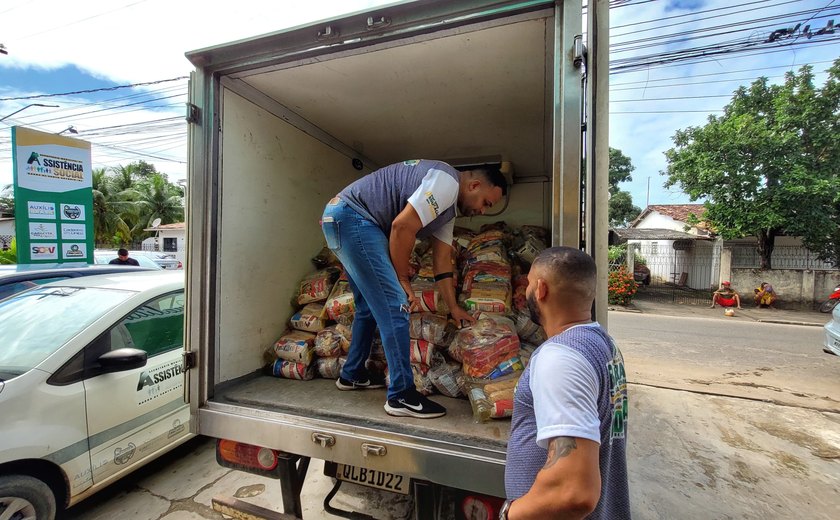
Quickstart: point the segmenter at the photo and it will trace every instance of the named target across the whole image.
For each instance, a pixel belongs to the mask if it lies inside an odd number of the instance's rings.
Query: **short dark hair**
[[[500,166],[489,164],[483,164],[485,165],[471,166],[467,166],[456,168],[460,171],[471,171],[479,174],[493,186],[500,188],[503,196],[507,195],[508,189],[508,185],[507,180],[500,170]]]
[[[128,256],[129,252],[124,248],[120,248],[118,251],[118,256]]]
[[[583,251],[574,248],[561,246],[548,248],[539,253],[532,264],[532,269],[543,269],[555,282],[571,292],[577,293],[578,297],[588,299],[594,298],[597,273],[597,269],[594,259]]]

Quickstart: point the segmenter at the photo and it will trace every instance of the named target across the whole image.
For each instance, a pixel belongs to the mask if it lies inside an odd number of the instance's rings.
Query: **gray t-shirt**
[[[339,193],[339,197],[364,217],[377,223],[386,236],[390,236],[392,222],[408,203],[416,210],[423,226],[417,235],[418,239],[432,236],[448,244],[452,243],[460,176],[460,172],[445,162],[430,160],[411,160],[386,166],[367,175],[351,184]]]

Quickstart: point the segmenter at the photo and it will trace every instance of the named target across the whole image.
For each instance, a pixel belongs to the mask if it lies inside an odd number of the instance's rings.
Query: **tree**
[[[677,185],[694,201],[706,197],[704,218],[725,239],[757,236],[762,268],[769,269],[776,236],[784,233],[802,235],[804,244],[822,259],[840,267],[840,178],[836,173],[840,158],[840,59],[828,70],[829,78],[822,89],[815,89],[810,66],[787,73],[783,85],[771,85],[766,78],[760,78],[747,87],[739,87],[721,116],[710,116],[706,125],[677,131],[673,137],[675,146],[665,153],[668,162],[666,187]]]
[[[13,192],[12,185],[4,185],[0,191],[0,217],[15,217],[15,202]]]
[[[103,244],[112,242],[115,236],[121,235],[130,240],[131,231],[123,216],[125,209],[124,201],[119,200],[118,193],[114,187],[114,179],[108,176],[107,171],[103,168],[93,168],[92,175],[93,212],[94,236],[95,242]]]
[[[133,202],[137,209],[137,222],[132,232],[136,234],[142,234],[144,229],[150,227],[155,219],[160,218],[162,223],[183,222],[184,214],[183,201],[180,188],[168,182],[163,174],[156,173],[139,183],[134,190]]]
[[[641,209],[633,205],[631,193],[619,189],[618,184],[632,180],[631,172],[635,169],[629,157],[625,156],[620,150],[609,147],[609,191],[610,195],[609,208],[609,224],[613,227],[624,227],[641,213]]]

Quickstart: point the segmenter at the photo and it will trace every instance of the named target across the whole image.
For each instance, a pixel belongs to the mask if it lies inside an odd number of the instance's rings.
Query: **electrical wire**
[[[140,86],[154,85],[174,81],[185,80],[189,78],[188,76],[181,76],[177,77],[160,80],[108,87],[67,92],[35,95],[18,97],[0,98],[0,101],[28,100],[71,95],[108,91],[112,91],[127,88],[132,88]]]

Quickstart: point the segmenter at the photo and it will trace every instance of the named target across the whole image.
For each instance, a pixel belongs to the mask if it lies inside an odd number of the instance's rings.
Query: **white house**
[[[153,232],[157,235],[143,241],[143,250],[155,250],[173,254],[180,261],[185,264],[186,262],[186,227],[184,222],[178,223],[166,224],[153,228],[147,228],[143,231]]]
[[[650,205],[632,222],[626,230],[616,230],[618,237],[629,244],[633,244],[651,272],[651,277],[655,282],[666,283],[698,289],[707,289],[717,286],[720,271],[719,258],[720,243],[714,239],[708,227],[702,219],[705,209],[702,204],[681,204],[679,205]],[[701,220],[698,224],[691,226],[688,222],[692,214]]]

